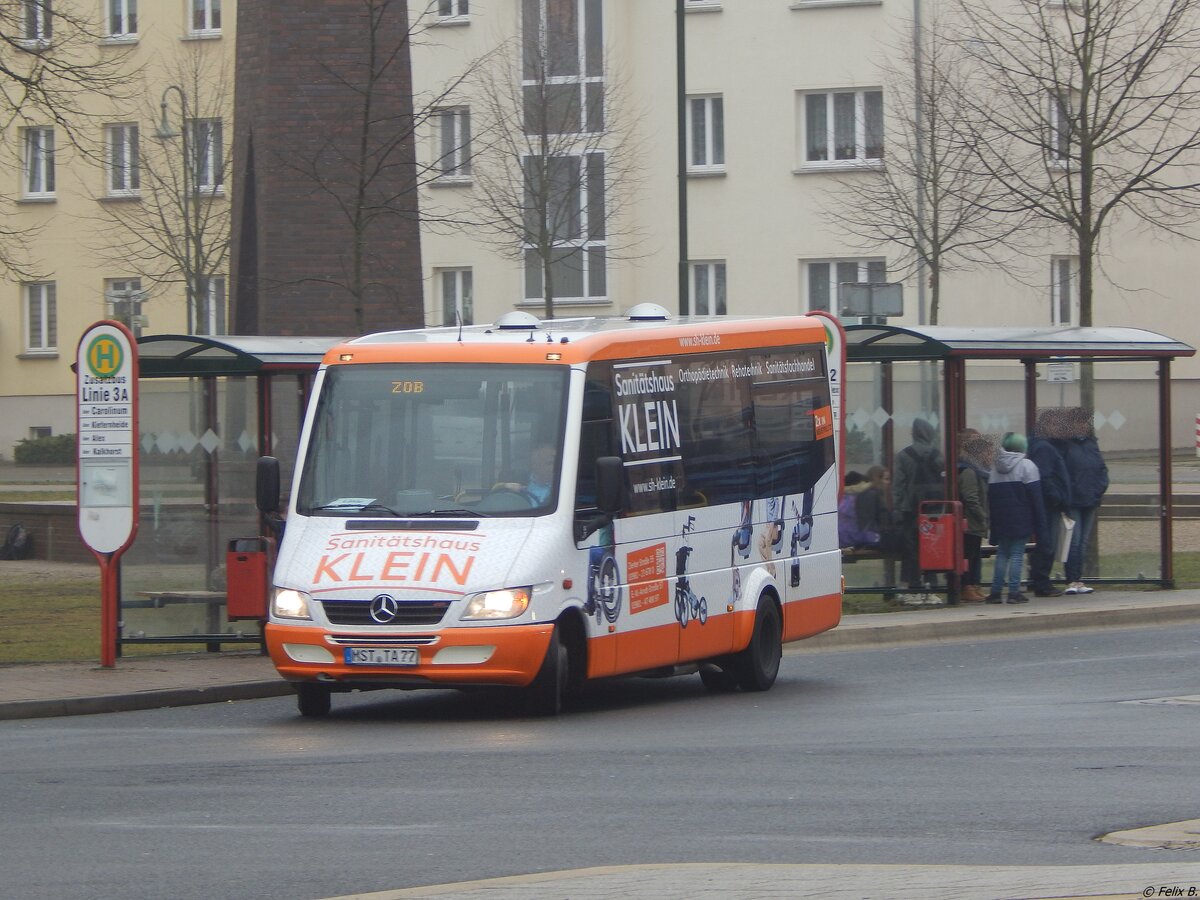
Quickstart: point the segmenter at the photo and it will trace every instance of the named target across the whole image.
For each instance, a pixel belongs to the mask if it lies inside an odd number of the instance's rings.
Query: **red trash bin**
[[[922,571],[960,572],[967,570],[963,549],[963,535],[965,526],[961,503],[957,501],[934,500],[920,502],[918,510],[918,534],[919,566]]]
[[[231,620],[238,619],[266,619],[268,600],[268,547],[266,538],[243,538],[230,541],[226,555],[227,597],[227,618]]]

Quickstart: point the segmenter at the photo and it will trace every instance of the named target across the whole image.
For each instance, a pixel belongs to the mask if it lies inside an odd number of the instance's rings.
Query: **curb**
[[[1006,618],[977,618],[938,622],[934,621],[896,625],[853,625],[853,617],[843,618],[838,628],[809,638],[792,646],[797,653],[804,650],[835,650],[951,640],[974,640],[999,639],[1036,632],[1049,632],[1071,630],[1098,630],[1113,627],[1151,627],[1200,622],[1200,607],[1183,605],[1148,608],[1101,609],[1055,613],[1019,614]]]
[[[293,692],[293,687],[288,681],[249,682],[200,688],[181,688],[145,691],[135,693],[61,699],[14,701],[0,704],[0,721],[9,720],[98,714],[195,705],[283,696]]]

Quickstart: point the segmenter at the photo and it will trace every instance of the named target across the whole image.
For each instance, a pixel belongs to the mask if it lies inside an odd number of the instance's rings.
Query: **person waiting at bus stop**
[[[957,484],[964,517],[963,554],[967,564],[960,596],[961,602],[981,602],[986,598],[981,588],[981,552],[983,539],[987,537],[989,525],[988,480],[994,454],[993,442],[973,429],[965,429],[958,436]]]
[[[923,583],[919,560],[918,518],[921,501],[944,499],[944,456],[937,443],[936,431],[928,421],[918,417],[912,424],[913,443],[899,452],[896,457],[893,482],[893,508],[901,543],[900,579],[910,592],[899,599],[904,603],[919,604],[924,602],[926,589]]]
[[[1056,589],[1051,579],[1051,570],[1058,551],[1059,529],[1056,522],[1071,509],[1071,489],[1069,475],[1064,458],[1055,442],[1065,434],[1065,409],[1044,409],[1039,415],[1028,445],[1028,457],[1038,469],[1043,500],[1048,521],[1046,527],[1038,532],[1036,545],[1030,556],[1030,583],[1036,597],[1058,597],[1064,592]]]
[[[1040,534],[1047,528],[1037,467],[1026,457],[1027,439],[1022,433],[1007,432],[1004,436],[989,477],[988,491],[992,543],[996,545],[991,593],[985,598],[988,603],[1005,603],[1004,589],[1007,585],[1007,603],[1024,603],[1029,601],[1020,589],[1026,544],[1032,535]]]

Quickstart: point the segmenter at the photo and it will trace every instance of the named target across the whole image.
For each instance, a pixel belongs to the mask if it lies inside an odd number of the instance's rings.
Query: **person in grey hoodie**
[[[1046,517],[1037,467],[1026,457],[1027,441],[1023,434],[1009,432],[1004,435],[989,476],[988,490],[991,540],[996,546],[991,592],[985,600],[989,603],[1004,603],[1003,591],[1007,582],[1008,603],[1023,603],[1029,600],[1020,590],[1025,548],[1031,537],[1043,533],[1046,527]]]

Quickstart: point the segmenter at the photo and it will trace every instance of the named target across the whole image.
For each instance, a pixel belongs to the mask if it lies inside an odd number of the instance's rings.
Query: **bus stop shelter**
[[[322,337],[167,335],[144,336],[137,341],[140,366],[140,523],[134,543],[122,558],[118,645],[144,643],[201,643],[216,651],[221,644],[260,641],[259,622],[230,621],[226,588],[226,552],[231,541],[263,535],[254,499],[255,466],[259,455],[277,455],[287,478],[293,466],[304,411],[312,381],[325,351],[344,338]]]
[[[926,419],[938,430],[946,460],[958,459],[957,435],[968,427],[997,439],[1006,431],[1033,432],[1040,410],[1081,406],[1090,416],[1110,469],[1111,493],[1125,480],[1141,494],[1154,496],[1154,547],[1126,560],[1128,572],[1114,562],[1110,573],[1091,572],[1089,580],[1173,585],[1172,445],[1185,443],[1181,424],[1172,422],[1171,361],[1194,355],[1195,348],[1160,334],[1134,328],[898,326],[879,324],[847,325],[847,363],[844,416],[847,426],[847,470],[875,464],[892,467],[897,452],[908,443],[908,427],[917,417]],[[956,465],[946,465],[946,497],[957,499]],[[1185,431],[1190,445],[1191,421]]]

